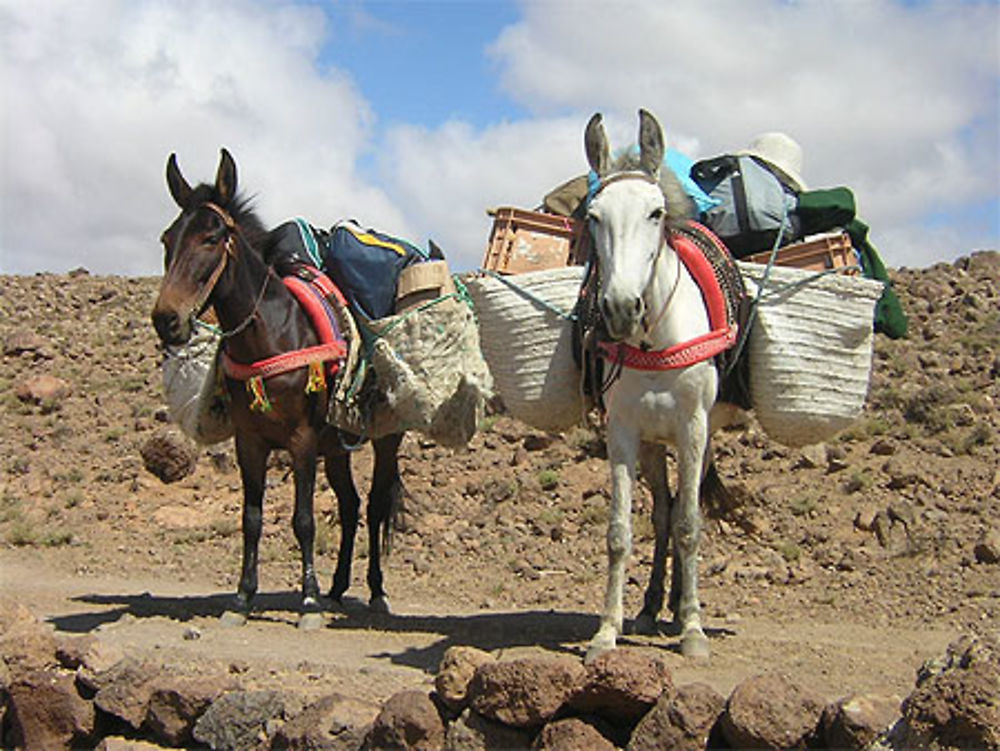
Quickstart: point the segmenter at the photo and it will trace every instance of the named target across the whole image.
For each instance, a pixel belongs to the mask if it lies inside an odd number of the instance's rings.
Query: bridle
[[[192,318],[196,319],[207,306],[209,298],[228,264],[229,260],[236,257],[237,241],[247,242],[231,214],[215,203],[207,201],[196,207],[207,209],[219,217],[226,229],[226,237],[218,262],[199,292],[192,310]],[[253,322],[274,270],[268,266],[264,281],[250,312],[244,320],[231,330],[221,332],[220,336],[224,339],[235,336],[245,330]]]
[[[680,283],[681,261],[680,256],[675,253],[676,266],[673,285],[668,293],[664,302],[655,318],[649,323],[648,312],[643,317],[642,325],[644,333],[648,336],[655,330],[664,317],[675,296]],[[602,178],[599,186],[588,198],[588,203],[598,196],[605,188],[615,183],[630,180],[639,180],[659,187],[659,180],[644,172],[630,171],[616,173],[606,178]],[[666,213],[660,223],[659,244],[650,264],[650,272],[649,277],[643,287],[642,294],[644,298],[655,277],[656,269],[662,255],[664,247],[668,244],[668,233],[666,223]]]

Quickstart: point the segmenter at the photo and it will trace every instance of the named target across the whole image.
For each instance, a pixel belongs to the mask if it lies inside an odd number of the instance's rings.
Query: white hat
[[[764,161],[774,168],[789,186],[800,192],[808,189],[801,175],[803,160],[803,151],[801,147],[796,141],[786,134],[781,132],[769,132],[759,135],[753,139],[747,148],[736,153],[740,155],[747,155],[755,157]]]

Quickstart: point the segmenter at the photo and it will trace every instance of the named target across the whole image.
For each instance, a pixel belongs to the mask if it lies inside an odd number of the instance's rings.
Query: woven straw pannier
[[[771,267],[750,334],[749,355],[751,398],[755,414],[768,436],[788,446],[803,446],[827,440],[852,422],[861,412],[867,395],[872,358],[874,308],[885,286],[879,281],[839,274],[823,274],[787,267]],[[767,267],[742,261],[738,265],[753,296]]]
[[[495,388],[511,416],[537,429],[553,431],[565,430],[583,421],[587,405],[581,394],[580,372],[572,355],[572,324],[567,318],[576,304],[583,278],[583,266],[569,266],[504,277],[510,284],[490,276],[480,276],[469,280],[468,288],[475,304],[482,350],[493,376]]]

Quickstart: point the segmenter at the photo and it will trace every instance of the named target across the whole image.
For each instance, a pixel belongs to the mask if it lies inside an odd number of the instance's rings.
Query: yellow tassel
[[[324,370],[323,363],[318,361],[310,363],[307,383],[305,389],[305,393],[318,393],[326,390],[326,380],[324,374]]]
[[[250,397],[250,401],[249,408],[251,412],[258,412],[265,413],[271,411],[272,406],[267,396],[263,380],[260,376],[256,376],[249,379],[246,383],[247,392]]]

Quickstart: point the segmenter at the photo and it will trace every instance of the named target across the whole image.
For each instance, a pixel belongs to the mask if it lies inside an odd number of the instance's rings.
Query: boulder
[[[194,725],[215,699],[225,692],[237,688],[228,676],[180,676],[163,673],[152,681],[146,712],[145,725],[157,740],[173,747],[191,743]]]
[[[281,716],[284,709],[284,699],[278,692],[269,690],[251,691],[240,690],[227,693],[215,700],[196,722],[192,734],[195,740],[216,751],[240,751],[257,747],[266,737],[266,729],[269,722]]]
[[[151,661],[126,658],[118,662],[110,669],[93,677],[86,685],[97,689],[93,700],[96,707],[102,711],[125,722],[134,729],[139,729],[145,721],[150,698],[154,688],[154,682],[161,674],[162,666]]]
[[[272,751],[355,751],[361,747],[380,709],[378,705],[364,700],[344,696],[334,693],[321,698],[311,704],[276,731],[271,747]]]
[[[614,722],[634,723],[655,704],[663,692],[672,688],[671,676],[666,664],[660,659],[640,651],[622,648],[606,652],[587,665],[582,687],[571,697],[569,704],[571,708],[580,712],[597,714]]]
[[[497,748],[505,751],[528,751],[531,746],[531,734],[524,730],[510,727],[484,717],[467,709],[453,722],[447,727],[444,751],[492,751]]]
[[[615,745],[601,734],[595,727],[578,718],[568,718],[546,725],[538,735],[532,747],[533,751],[580,751],[584,749],[588,751],[615,751]]]
[[[824,705],[821,698],[781,674],[765,674],[749,678],[737,686],[729,697],[721,721],[721,728],[724,739],[734,748],[783,749],[803,749],[817,730]]]
[[[469,646],[452,646],[445,652],[435,679],[435,690],[440,701],[450,710],[457,713],[462,711],[468,704],[468,689],[477,668],[485,664],[495,661],[492,655],[487,652]]]
[[[627,747],[628,751],[658,751],[662,749],[676,749],[680,751],[699,751],[707,746],[709,737],[725,708],[726,699],[707,684],[695,683],[664,692],[650,711],[642,718],[634,731]]]
[[[70,395],[72,389],[68,382],[60,378],[46,374],[28,377],[18,385],[15,394],[20,401],[41,406],[49,410],[58,409],[63,401]]]
[[[882,734],[891,727],[900,716],[900,698],[875,695],[853,695],[841,699],[827,706],[824,710],[821,723],[823,736],[827,746],[831,748],[860,751],[866,748]]]
[[[406,690],[398,693],[389,698],[375,719],[369,738],[368,751],[408,751],[412,750],[433,751],[444,748],[445,728],[436,706],[427,693],[417,690]]]
[[[903,701],[901,721],[896,724],[891,734],[894,748],[967,748],[1000,749],[1000,640],[995,636],[964,637],[949,646],[944,657],[924,666],[920,672],[916,689]]]
[[[548,658],[544,659],[524,659],[484,664],[477,669],[469,688],[470,707],[484,716],[515,727],[534,728],[546,724],[578,689],[584,679],[585,670],[579,662],[570,659]]]
[[[54,670],[38,670],[22,674],[11,682],[7,689],[9,708],[9,718],[15,745],[28,749],[71,748],[84,744],[91,736],[95,727],[95,711],[93,705],[79,695],[72,673]]]
[[[191,441],[174,429],[162,429],[145,441],[140,450],[145,468],[164,483],[171,483],[182,479],[194,471],[198,454]]]

